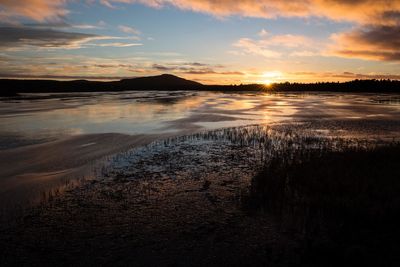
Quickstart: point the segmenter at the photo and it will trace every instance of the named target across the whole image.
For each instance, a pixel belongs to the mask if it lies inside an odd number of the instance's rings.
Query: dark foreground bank
[[[400,247],[397,241],[400,236],[398,225],[400,221],[400,158],[400,145],[363,147],[361,142],[354,148],[346,148],[344,143],[310,137],[302,138],[292,137],[285,145],[281,141],[294,134],[289,132],[278,139],[263,139],[267,148],[276,146],[281,149],[271,161],[266,155],[269,150],[257,150],[260,146],[254,139],[252,133],[244,129],[247,140],[239,137],[233,132],[225,133],[239,142],[186,139],[177,143],[166,142],[154,147],[118,157],[112,169],[104,171],[104,179],[84,182],[81,186],[67,190],[66,194],[49,196],[48,200],[14,223],[1,225],[0,260],[3,266],[238,266],[382,266],[399,266]],[[332,151],[332,144],[343,144]],[[218,133],[209,138],[218,138]]]

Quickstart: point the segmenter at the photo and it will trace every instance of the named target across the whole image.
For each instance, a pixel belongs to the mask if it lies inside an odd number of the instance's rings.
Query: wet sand
[[[135,147],[144,145],[167,135],[135,135],[113,134],[91,134],[67,137],[60,140],[34,145],[26,146],[10,149],[0,151],[0,200],[1,206],[12,207],[35,200],[41,192],[45,192],[51,188],[65,184],[66,180],[80,178],[85,175],[90,176],[97,160],[116,153]]]

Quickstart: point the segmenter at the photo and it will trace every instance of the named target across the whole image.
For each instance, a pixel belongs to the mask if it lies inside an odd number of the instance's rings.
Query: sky
[[[342,81],[357,79],[400,79],[400,0],[195,0],[0,0],[0,78],[31,78],[111,80],[168,73],[207,84],[229,84],[252,83]]]

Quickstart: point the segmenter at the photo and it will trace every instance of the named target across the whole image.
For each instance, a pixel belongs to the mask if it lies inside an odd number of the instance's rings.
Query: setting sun
[[[262,77],[259,82],[267,86],[271,85],[273,83],[279,82],[282,78],[283,80],[283,74],[279,71],[270,71],[268,72],[264,72],[262,76]]]
[[[270,86],[273,82],[270,80],[263,80],[262,83],[263,84],[267,86]]]

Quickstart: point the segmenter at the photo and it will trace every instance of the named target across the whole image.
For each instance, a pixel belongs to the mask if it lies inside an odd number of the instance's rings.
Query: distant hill
[[[260,84],[232,85],[206,85],[193,81],[188,80],[169,74],[145,77],[140,77],[107,82],[81,80],[67,81],[45,80],[28,80],[6,79],[0,79],[0,96],[10,97],[14,97],[21,93],[72,92],[95,92],[118,91],[141,90],[158,90],[162,91],[185,90],[212,91],[223,91],[227,92],[242,91],[274,91],[278,92],[293,91],[309,92],[311,91],[334,92],[389,92],[400,93],[400,81],[394,80],[356,80],[342,83],[334,82],[310,83],[278,83],[267,86]]]
[[[18,93],[61,92],[90,92],[140,90],[200,90],[205,86],[200,83],[188,80],[169,74],[163,74],[163,75],[125,79],[118,81],[103,82],[97,81],[78,80],[70,81],[44,80],[0,79],[0,96],[12,96]]]
[[[173,75],[167,74],[163,74],[158,76],[142,77],[135,78],[129,79],[124,79],[118,82],[118,83],[121,88],[129,90],[131,88],[147,90],[161,90],[165,89],[172,90],[199,89],[204,86],[200,83],[193,81],[184,79]]]

